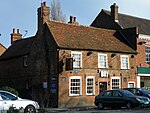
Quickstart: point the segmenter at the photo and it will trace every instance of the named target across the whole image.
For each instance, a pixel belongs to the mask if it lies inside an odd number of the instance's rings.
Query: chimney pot
[[[42,29],[44,29],[42,27],[45,22],[49,22],[50,17],[49,19],[50,15],[50,8],[46,6],[46,2],[42,2],[41,4],[41,8],[40,6],[37,11],[38,13],[38,33],[42,33]]]
[[[113,21],[114,21],[118,22],[118,7],[115,2],[113,5],[111,5],[110,9],[111,7],[111,15],[113,19]]]
[[[43,7],[46,6],[46,2],[43,2],[42,5]]]
[[[17,29],[17,34],[14,27],[13,29],[13,33],[11,35],[11,45],[14,41],[19,40],[22,38],[22,34],[19,33],[19,29]]]
[[[17,29],[17,34],[19,34],[19,29]]]
[[[74,17],[74,22],[76,22],[76,17]]]
[[[73,16],[70,16],[70,22],[73,22]]]
[[[76,22],[76,17],[72,16],[70,16],[70,20],[71,21],[67,22],[75,25],[78,25],[78,22]]]
[[[15,28],[13,28],[13,33],[15,33]]]

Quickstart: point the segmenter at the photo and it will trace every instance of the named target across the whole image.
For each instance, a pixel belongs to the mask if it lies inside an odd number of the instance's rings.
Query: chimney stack
[[[110,9],[111,7],[111,14],[112,18],[115,22],[119,22],[118,13],[118,7],[115,2],[113,5],[111,5]]]
[[[70,21],[68,23],[75,25],[78,25],[78,22],[76,22],[76,17],[72,16],[70,16]]]
[[[38,13],[38,30],[41,30],[44,23],[49,21],[50,17],[49,19],[50,15],[50,8],[46,6],[46,2],[42,2],[44,3],[41,3],[41,7],[39,7],[37,11]]]
[[[19,33],[19,29],[17,29],[17,33],[14,27],[13,29],[13,33],[11,35],[11,45],[14,41],[19,40],[23,39],[22,38],[22,34]]]

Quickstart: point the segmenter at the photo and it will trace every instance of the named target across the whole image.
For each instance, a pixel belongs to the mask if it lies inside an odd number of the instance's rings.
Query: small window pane
[[[70,96],[74,96],[81,95],[81,78],[70,78]]]
[[[86,86],[87,90],[86,88],[86,94],[89,95],[93,95],[94,93],[94,78],[92,77],[88,77],[86,80]]]

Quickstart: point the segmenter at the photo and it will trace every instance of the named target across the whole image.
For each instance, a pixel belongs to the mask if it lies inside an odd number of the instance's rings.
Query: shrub
[[[9,110],[7,110],[7,113],[23,113],[23,108],[16,109],[16,107],[14,107],[13,105],[9,107]]]
[[[15,89],[8,86],[5,86],[0,89],[3,90],[4,90],[12,93],[18,96],[19,94]]]

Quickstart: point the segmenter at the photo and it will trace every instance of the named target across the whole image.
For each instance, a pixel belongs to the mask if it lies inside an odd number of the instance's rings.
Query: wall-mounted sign
[[[77,74],[79,71],[78,69],[75,69],[74,72],[75,73]]]
[[[47,82],[43,82],[43,88],[45,88],[46,90],[47,86]]]
[[[100,77],[104,77],[104,78],[108,77],[108,71],[100,71]]]
[[[66,82],[66,78],[64,77],[62,77],[62,81],[63,83]]]

